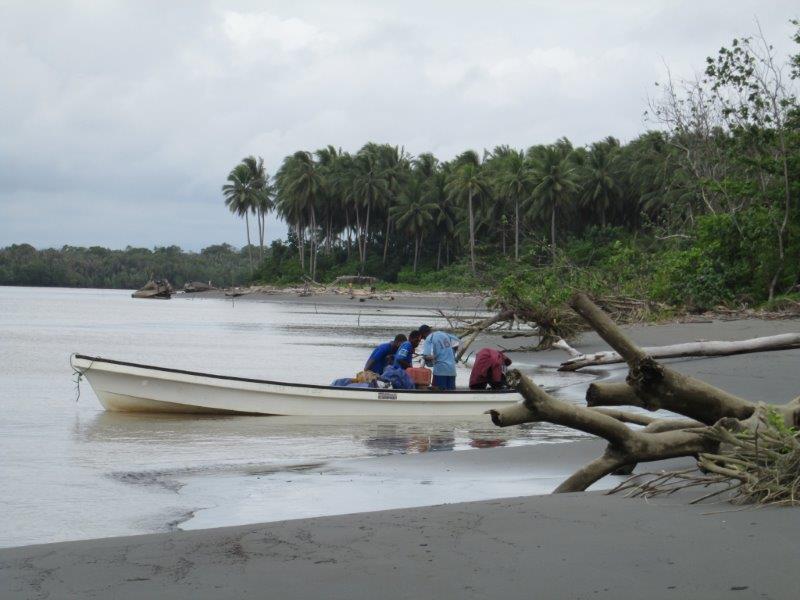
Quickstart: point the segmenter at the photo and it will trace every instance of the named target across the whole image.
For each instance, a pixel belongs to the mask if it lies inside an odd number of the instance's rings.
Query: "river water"
[[[440,486],[383,477],[381,486],[357,469],[325,468],[347,459],[367,459],[384,455],[466,450],[479,453],[482,448],[575,440],[576,434],[547,424],[497,429],[484,417],[453,420],[295,418],[291,417],[179,416],[133,415],[103,412],[88,383],[82,382],[79,395],[68,360],[72,352],[177,368],[247,377],[324,384],[360,369],[373,345],[424,323],[439,324],[431,308],[378,308],[367,305],[321,306],[283,302],[230,301],[186,297],[165,301],[133,300],[128,291],[0,287],[0,503],[4,517],[0,535],[0,547],[292,518],[540,492],[529,482],[503,481],[497,489],[454,480]],[[582,383],[588,376],[537,372],[538,381],[550,386]],[[463,369],[458,380],[463,385],[469,374]]]

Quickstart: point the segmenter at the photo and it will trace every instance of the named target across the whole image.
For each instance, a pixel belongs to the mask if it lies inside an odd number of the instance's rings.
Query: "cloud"
[[[277,51],[286,54],[306,49],[321,50],[335,42],[335,37],[322,32],[320,28],[299,18],[282,18],[266,12],[246,13],[227,11],[223,15],[222,28],[225,35],[238,50],[244,53],[260,54]]]
[[[108,2],[0,3],[0,82],[0,246],[19,241],[45,245],[104,243],[116,247],[178,243],[193,250],[217,242],[244,243],[244,225],[226,212],[219,190],[229,170],[248,153],[263,156],[270,172],[277,170],[283,157],[300,148],[311,150],[331,144],[354,152],[368,140],[403,145],[412,153],[432,151],[445,160],[466,148],[481,149],[503,143],[520,147],[552,141],[565,134],[579,145],[612,134],[627,140],[641,131],[645,97],[667,61],[676,75],[691,75],[722,44],[753,29],[753,14],[782,53],[789,49],[787,19],[797,12],[792,2],[654,1],[497,2],[491,6],[467,0],[431,3],[413,0],[404,3],[237,1],[158,2],[117,0]],[[270,231],[282,235],[285,230],[273,224]]]

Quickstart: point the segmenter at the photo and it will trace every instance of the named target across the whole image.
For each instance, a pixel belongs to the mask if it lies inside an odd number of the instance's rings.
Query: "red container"
[[[424,367],[408,367],[406,372],[418,387],[427,387],[431,385],[432,379],[432,370]]]

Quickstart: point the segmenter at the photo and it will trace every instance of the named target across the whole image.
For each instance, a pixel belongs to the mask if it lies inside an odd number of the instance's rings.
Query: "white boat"
[[[269,381],[188,371],[133,363],[75,354],[70,358],[73,369],[87,378],[102,405],[109,411],[134,412],[324,416],[478,416],[490,409],[506,406],[521,401],[521,396],[515,391],[475,391],[467,390],[441,391],[352,388]]]

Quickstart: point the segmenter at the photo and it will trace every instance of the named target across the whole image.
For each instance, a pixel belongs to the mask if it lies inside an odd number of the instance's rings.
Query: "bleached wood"
[[[652,358],[656,359],[686,357],[717,356],[726,356],[740,354],[791,349],[800,347],[800,333],[787,333],[770,336],[766,336],[737,341],[703,341],[652,347],[642,347],[642,351]],[[573,357],[561,363],[558,371],[574,371],[589,366],[616,364],[625,362],[624,358],[618,353],[614,351],[605,351],[588,354],[573,354],[576,350],[561,340],[553,345],[568,352]]]

